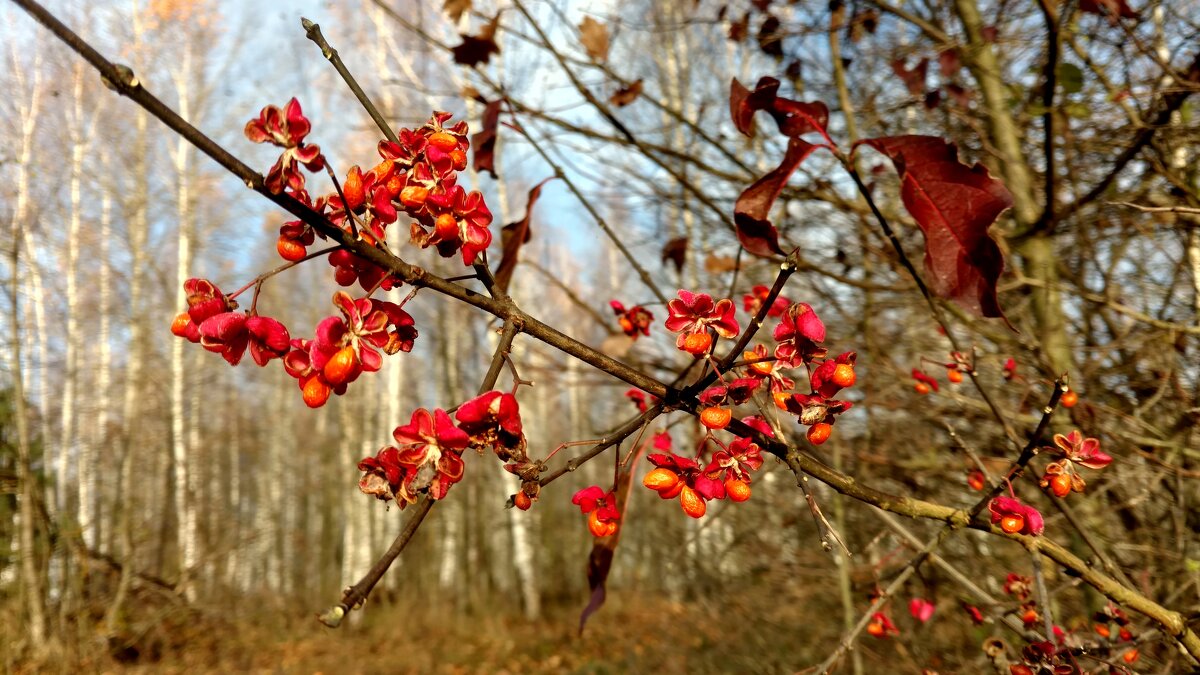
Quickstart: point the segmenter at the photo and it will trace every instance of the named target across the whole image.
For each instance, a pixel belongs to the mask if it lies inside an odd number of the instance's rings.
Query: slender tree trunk
[[[189,600],[195,600],[196,591],[192,577],[198,558],[195,494],[196,481],[191,471],[185,413],[186,371],[184,364],[184,340],[175,339],[170,342],[170,413],[173,475],[173,504],[176,514],[180,588]],[[186,311],[187,305],[181,290],[188,277],[191,264],[191,247],[194,219],[191,208],[190,143],[180,137],[172,156],[177,183],[176,190],[176,215],[178,223],[177,244],[176,313]],[[175,79],[179,113],[185,120],[191,117],[189,81],[191,75],[192,49],[189,39],[183,46],[182,63]]]
[[[32,299],[33,331],[23,331],[30,342],[29,348],[35,356],[26,365],[25,373],[35,372],[37,376],[35,397],[39,420],[37,442],[42,451],[43,474],[48,478],[52,475],[51,467],[57,467],[56,455],[50,451],[55,448],[51,428],[52,415],[49,408],[48,368],[50,361],[45,305],[45,292],[37,245],[40,238],[34,236],[29,218],[24,218],[20,234],[21,244],[13,243],[14,247],[21,246],[27,252],[24,283],[28,297]],[[44,553],[34,556],[38,563],[39,587],[47,598],[52,599],[60,594],[65,585],[65,548],[58,552],[52,548],[53,543],[49,537],[34,540],[37,545],[46,549]],[[54,475],[52,479],[43,481],[41,499],[51,524],[58,521],[57,485],[63,481],[63,476]],[[27,198],[25,209],[29,214],[28,187],[25,187]]]
[[[70,128],[72,149],[68,183],[70,206],[65,264],[66,284],[67,321],[60,422],[61,426],[59,439],[56,472],[58,479],[56,486],[56,500],[59,510],[60,519],[64,524],[75,519],[69,511],[67,492],[72,481],[68,479],[69,458],[72,454],[77,381],[77,354],[79,339],[78,292],[78,255],[82,216],[82,183],[83,161],[90,139],[84,130],[83,89],[83,64],[77,64],[74,75],[74,97]]]
[[[91,438],[81,442],[79,468],[79,517],[83,540],[86,546],[97,551],[101,548],[102,510],[97,485],[96,448],[109,448],[111,369],[112,356],[111,343],[111,262],[110,255],[112,232],[112,197],[106,189],[101,198],[99,253],[99,310],[98,351],[95,395],[96,405],[95,418]],[[101,166],[107,166],[107,158],[101,158]]]
[[[134,164],[133,171],[135,185],[130,195],[129,243],[131,258],[129,308],[129,327],[130,335],[122,405],[122,451],[118,511],[121,545],[122,571],[116,595],[107,613],[105,622],[110,636],[117,634],[118,621],[131,584],[133,572],[137,563],[134,536],[135,507],[139,500],[133,486],[134,469],[139,466],[139,446],[142,434],[138,433],[139,405],[145,346],[142,316],[144,299],[144,272],[147,263],[145,249],[148,232],[148,202],[150,191],[148,164],[148,113],[139,107],[135,119]],[[140,37],[140,25],[135,16],[134,31]]]
[[[439,587],[444,590],[460,588],[458,584],[462,556],[461,541],[464,537],[462,525],[462,494],[459,499],[447,499],[444,505],[442,544],[438,576]],[[459,388],[458,347],[462,332],[455,323],[460,319],[454,310],[443,311],[439,316],[439,333],[444,337],[440,342],[439,363],[445,364],[442,374],[439,398],[443,400],[455,400]],[[454,595],[461,602],[464,598],[464,594],[459,593]]]
[[[27,629],[29,641],[36,653],[45,649],[47,639],[47,622],[45,596],[37,553],[35,527],[37,520],[38,489],[32,467],[32,450],[25,390],[25,372],[22,360],[23,337],[22,333],[20,258],[21,243],[26,237],[30,207],[30,180],[29,171],[33,140],[41,100],[40,57],[36,59],[29,102],[18,99],[21,127],[21,143],[17,171],[16,202],[11,225],[10,282],[9,324],[11,344],[9,349],[12,380],[15,424],[17,436],[19,498],[18,513],[19,570],[24,607],[27,612]],[[29,267],[36,270],[36,264],[31,258]]]
[[[513,508],[505,510],[511,549],[511,558],[522,607],[526,619],[532,621],[541,617],[541,602],[532,532],[535,524],[541,516],[541,509],[537,508],[526,511]],[[513,483],[510,474],[497,466],[500,499],[506,498]],[[513,280],[513,296],[523,303],[527,297],[525,276],[517,274]],[[505,181],[500,181],[497,187],[500,195],[505,196],[507,192]],[[540,401],[546,399],[546,395],[535,397]],[[501,203],[505,203],[507,199],[502,199]]]
[[[246,566],[243,543],[244,537],[244,512],[242,505],[240,441],[244,432],[241,417],[229,406],[228,418],[230,419],[229,440],[226,445],[227,453],[226,461],[228,469],[226,511],[228,515],[230,527],[223,529],[222,544],[229,552],[225,577],[225,583],[237,590],[244,590],[248,587],[244,583],[244,570]]]
[[[366,526],[369,514],[365,506],[366,497],[356,490],[346,489],[343,493],[342,499],[345,516],[343,523],[343,552],[341,577],[344,584],[350,584],[356,582],[366,570],[370,563],[370,543]],[[332,403],[338,404],[338,427],[342,448],[342,467],[354,467],[362,457],[362,433],[355,421],[356,415],[352,407],[355,403],[354,398],[344,398]]]
[[[1046,363],[1055,375],[1073,369],[1073,356],[1065,325],[1062,294],[1059,290],[1058,258],[1053,235],[1043,231],[1030,234],[1042,213],[1034,193],[1033,177],[1021,145],[1021,132],[1012,114],[1001,65],[993,46],[983,38],[984,21],[976,0],[954,0],[954,6],[967,38],[966,64],[977,81],[986,112],[984,116],[992,145],[998,149],[997,167],[1014,199],[1013,215],[1018,224],[1018,235],[1029,235],[1018,247],[1026,266],[1025,274],[1041,282],[1031,290],[1032,308],[1038,336]]]
[[[266,465],[263,469],[263,475],[270,476],[271,480],[265,481],[265,489],[257,495],[258,507],[256,511],[264,516],[260,524],[260,560],[266,572],[264,585],[279,593],[286,592],[286,565],[290,548],[287,544],[286,509],[284,494],[288,493],[284,483],[289,481],[290,469],[285,463],[285,450],[286,436],[281,432],[268,434]],[[271,397],[272,418],[283,419],[285,389],[273,386]]]

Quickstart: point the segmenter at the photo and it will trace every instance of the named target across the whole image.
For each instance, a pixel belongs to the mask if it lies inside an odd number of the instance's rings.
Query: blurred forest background
[[[503,508],[518,482],[487,457],[467,457],[467,474],[349,625],[331,632],[312,619],[365,571],[398,532],[402,515],[357,492],[357,461],[378,451],[416,407],[450,407],[472,395],[489,361],[496,322],[429,292],[408,303],[420,333],[415,347],[319,410],[309,410],[282,368],[236,367],[169,334],[187,277],[204,276],[228,292],[280,262],[273,244],[285,216],[101,82],[95,72],[16,7],[0,5],[0,181],[3,370],[0,383],[0,660],[8,671],[93,672],[139,666],[165,670],[311,672],[791,672],[822,660],[867,606],[869,593],[899,569],[937,525],[900,520],[816,485],[814,493],[854,557],[825,553],[792,474],[770,459],[747,504],[722,504],[698,522],[635,486],[609,586],[609,601],[578,638],[578,615],[589,595],[583,568],[592,542],[571,494],[612,474],[603,459],[548,487],[531,512]],[[49,3],[52,11],[186,118],[264,172],[275,155],[244,140],[242,128],[263,106],[298,97],[334,170],[374,163],[378,131],[300,27],[301,15],[314,19],[394,127],[418,127],[433,110],[449,110],[478,130],[485,100],[506,92],[537,146],[501,126],[496,177],[468,173],[460,180],[484,192],[500,226],[522,218],[530,187],[562,170],[664,289],[700,289],[738,301],[778,267],[742,253],[727,224],[737,193],[779,162],[783,143],[767,134],[746,140],[729,123],[728,83],[775,75],[797,99],[828,102],[835,140],[914,132],[946,137],[1006,182],[1017,202],[994,229],[1009,255],[999,300],[1018,332],[956,312],[951,320],[969,334],[982,380],[1019,433],[1034,427],[1055,376],[1067,371],[1082,400],[1055,423],[1097,437],[1116,461],[1063,511],[1046,507],[1049,534],[1155,599],[1187,612],[1200,612],[1198,335],[1200,331],[1200,195],[1193,93],[1200,82],[1200,6],[1193,0],[1026,2],[971,0],[788,2],[784,0],[524,0],[531,19],[507,0],[294,2],[137,1]],[[856,404],[818,455],[868,484],[958,507],[972,504],[969,452],[1000,468],[1011,459],[1003,430],[975,391],[945,381],[950,348],[866,208],[832,158],[815,154],[793,179],[777,212],[785,250],[800,246],[804,263],[783,294],[813,306],[829,328],[832,351],[858,350]],[[665,314],[561,179],[546,184],[511,294],[544,322],[664,379],[687,364],[661,326]],[[1030,559],[1018,546],[969,531],[951,539],[888,609],[901,635],[860,641],[844,672],[985,672],[982,643],[1020,609],[1002,589],[1007,572],[1029,573]],[[529,387],[519,395],[533,458],[563,442],[601,437],[634,411],[623,384],[521,336],[513,357]],[[331,268],[320,258],[268,281],[260,303],[301,335],[330,311]],[[1103,596],[1048,568],[1055,620],[1087,637]],[[860,165],[914,261],[922,245],[879,155],[861,153]],[[448,47],[485,30],[498,11],[497,54],[473,69],[456,64]],[[1170,673],[1180,656],[1145,621],[1138,669]],[[627,339],[607,305],[644,303],[656,316],[651,338]],[[684,448],[702,433],[679,412],[660,419]],[[409,248],[405,258],[450,276],[462,266]],[[928,597],[938,608],[929,624],[908,616],[907,598]],[[927,397],[913,389],[915,367],[942,381]],[[33,489],[21,500],[21,452],[28,453]],[[987,622],[976,627],[959,603],[982,607]],[[1047,106],[1045,64],[1052,51],[1057,63]]]

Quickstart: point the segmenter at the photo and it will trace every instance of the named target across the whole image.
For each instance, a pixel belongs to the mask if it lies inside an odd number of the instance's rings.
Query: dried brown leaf
[[[609,98],[609,102],[618,107],[623,107],[633,102],[640,97],[643,87],[643,80],[639,79],[629,85],[618,90]]]
[[[579,27],[581,42],[589,57],[595,60],[602,60],[606,59],[610,46],[608,29],[605,25],[589,17],[585,17]]]
[[[470,11],[472,7],[472,0],[445,0],[442,7],[452,21],[456,23],[460,21],[463,14]]]

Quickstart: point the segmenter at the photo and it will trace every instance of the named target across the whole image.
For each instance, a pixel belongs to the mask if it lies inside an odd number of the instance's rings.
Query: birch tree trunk
[[[189,463],[188,431],[185,422],[186,377],[184,363],[184,340],[175,339],[170,342],[170,412],[173,478],[172,502],[176,512],[179,577],[180,589],[189,600],[196,600],[196,591],[192,577],[197,561],[197,527],[195,509],[195,482]],[[176,216],[178,224],[177,242],[176,313],[186,312],[187,304],[181,290],[188,277],[192,262],[191,247],[194,219],[191,209],[190,143],[180,137],[171,156],[176,177]],[[192,42],[185,38],[181,65],[174,75],[179,113],[185,120],[191,118],[189,81],[192,73]]]
[[[134,187],[130,190],[128,205],[130,211],[128,240],[131,258],[129,289],[129,343],[122,404],[122,455],[120,463],[119,500],[117,504],[121,543],[122,571],[116,594],[106,616],[105,623],[110,636],[116,634],[122,607],[127,598],[136,563],[134,528],[136,496],[133,486],[134,468],[139,465],[138,447],[141,439],[134,421],[139,417],[139,398],[145,347],[143,314],[145,269],[147,263],[145,249],[148,233],[148,201],[150,192],[148,158],[148,113],[140,107],[135,114],[135,132],[133,165]],[[135,54],[140,52],[141,24],[135,12],[133,23],[135,38]]]
[[[18,85],[23,92],[30,85],[28,103],[18,95],[17,103],[20,120],[20,147],[17,169],[16,202],[11,223],[10,284],[9,324],[11,344],[9,349],[18,455],[18,544],[19,570],[24,607],[27,613],[27,630],[29,641],[36,653],[45,649],[47,638],[46,608],[35,539],[38,494],[35,475],[32,470],[32,449],[25,393],[25,372],[22,360],[22,317],[20,305],[20,253],[23,234],[27,230],[30,207],[30,168],[33,140],[41,102],[41,59],[39,54],[35,59],[33,81],[27,83],[18,71]],[[31,260],[30,268],[36,264]]]
[[[111,278],[112,198],[108,190],[104,190],[101,199],[99,254],[99,321],[95,395],[96,404],[94,424],[90,438],[81,443],[79,466],[80,476],[78,481],[79,497],[79,516],[82,538],[86,546],[98,552],[101,547],[102,508],[97,488],[97,475],[96,448],[108,448],[110,420],[110,390],[112,385],[111,368],[112,357],[111,340]],[[107,157],[101,157],[100,164],[107,167]]]
[[[73,83],[73,103],[68,130],[71,140],[71,159],[69,173],[69,193],[70,207],[65,259],[67,318],[61,406],[59,448],[56,467],[56,500],[63,523],[75,519],[68,511],[67,490],[72,481],[68,480],[68,464],[74,443],[73,439],[77,375],[77,357],[79,338],[78,293],[78,255],[82,216],[82,184],[83,160],[92,134],[84,130],[83,87],[84,66],[80,63],[74,68]]]
[[[441,589],[449,591],[461,587],[456,583],[460,578],[460,541],[463,537],[462,518],[463,514],[462,499],[445,499],[444,510],[441,554],[438,575],[438,582]],[[458,366],[459,340],[462,332],[455,322],[462,317],[454,317],[458,308],[447,308],[439,314],[439,334],[444,336],[440,343],[438,362],[443,364],[439,399],[448,401],[455,400],[459,389],[459,370]],[[463,594],[455,593],[451,596],[462,602]]]
[[[370,563],[370,542],[366,528],[369,514],[364,505],[366,497],[356,490],[348,489],[343,491],[342,501],[344,505],[343,538],[342,580],[345,585],[354,583],[366,570]],[[344,398],[334,402],[338,407],[338,426],[341,447],[342,467],[354,467],[362,457],[361,433],[355,423],[355,411],[351,406],[357,402],[354,398]]]
[[[540,508],[527,511],[512,508],[505,510],[511,543],[512,562],[521,599],[521,604],[525,617],[531,621],[541,617],[541,597],[537,579],[535,552],[532,540],[532,531],[541,514]],[[498,467],[501,498],[507,497],[509,486],[512,485],[511,477],[502,467]],[[525,299],[525,285],[523,275],[516,275],[513,280],[513,296]],[[505,181],[500,181],[497,186],[502,207],[501,213],[507,215],[506,207],[508,203],[506,185]],[[544,394],[535,398],[540,401],[548,398]]]

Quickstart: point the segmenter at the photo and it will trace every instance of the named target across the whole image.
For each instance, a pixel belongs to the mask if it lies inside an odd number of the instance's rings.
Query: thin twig
[[[599,455],[607,449],[616,445],[651,422],[665,411],[664,405],[660,402],[650,407],[644,412],[628,421],[587,451],[565,463],[563,467],[542,477],[539,482],[543,487],[566,474],[576,470],[585,463]]]
[[[387,139],[393,142],[398,142],[398,138],[378,110],[346,67],[340,57],[337,50],[330,46],[323,35],[319,25],[302,16],[301,22],[308,38],[320,47],[323,55],[334,67],[364,108]]]
[[[707,194],[696,186],[675,168],[651,152],[613,112],[610,108],[597,98],[577,76],[559,50],[557,50],[545,32],[520,0],[514,0],[514,5],[525,17],[539,38],[541,45],[556,61],[576,90],[592,107],[647,158],[651,160],[718,217],[731,230],[735,230],[732,217]],[[517,108],[516,103],[510,100]]]
[[[1035,584],[1040,601],[1041,607],[1041,614],[1043,622],[1046,640],[1051,642],[1055,642],[1053,619],[1050,608],[1050,598],[1048,593],[1042,568],[1041,556],[1031,552],[1031,559]]]
[[[847,633],[834,651],[818,668],[817,673],[827,673],[846,650],[850,648],[854,641],[869,621],[871,616],[900,586],[928,556],[934,553],[951,532],[956,529],[953,523],[949,523],[940,529],[934,537],[927,542],[863,615],[853,629]],[[998,481],[989,493],[982,498],[968,513],[967,523],[973,521],[986,506],[995,498],[1011,479],[1020,473],[1036,452],[1041,434],[1048,428],[1050,419],[1061,395],[1066,390],[1065,375],[1056,384],[1049,403],[1043,410],[1043,416],[1037,428],[1031,436],[1017,461],[1007,474],[1005,481]],[[795,452],[788,457],[795,457]]]
[[[943,557],[931,552],[928,556],[929,561],[940,568],[952,579],[961,586],[979,602],[990,606],[999,604],[999,600],[994,597],[974,581],[969,574],[964,572]],[[922,542],[892,514],[875,508],[874,512],[890,528],[913,547],[922,547]],[[1011,630],[1025,639],[1033,634],[1025,630],[1023,623],[1007,613],[999,617],[999,621]]]
[[[668,303],[668,298],[653,280],[649,273],[640,263],[595,207],[570,178],[559,164],[553,160],[538,141],[533,138],[521,124],[515,124],[511,127],[524,137],[538,154],[551,168],[557,177],[562,180],[572,194],[584,208],[635,271],[641,282],[664,304]]]
[[[365,576],[357,583],[344,591],[341,601],[318,616],[318,620],[328,627],[337,628],[346,614],[360,606],[394,561],[407,546],[436,501],[426,495],[417,501],[403,529],[381,558],[375,562]]]
[[[345,615],[362,604],[393,562],[407,546],[437,500],[425,495],[419,499],[400,533],[383,555],[375,562],[365,576],[357,583],[344,591],[341,601],[318,616],[319,620],[325,625],[335,628],[339,626]],[[500,339],[494,352],[490,366],[480,386],[479,393],[482,394],[493,389],[503,367],[505,356],[511,349],[512,341],[520,330],[516,322],[510,319],[505,322]]]
[[[879,594],[852,629],[844,635],[836,648],[817,668],[815,672],[821,675],[830,673],[843,653],[850,649],[857,636],[865,629],[872,617],[896,592],[916,570],[921,563],[938,548],[952,530],[944,527],[924,545],[918,554],[909,561],[904,568]]]
[[[849,157],[839,151],[837,155],[844,168],[850,175],[858,189],[896,253],[901,264],[913,279],[929,307],[934,319],[943,330],[954,351],[964,352],[952,328],[945,319],[935,298],[907,255],[888,221],[876,204],[871,193],[867,188]],[[1020,447],[1020,441],[1011,424],[1001,411],[998,405],[979,379],[976,371],[973,366],[967,373],[973,384],[1014,447]]]
[[[1106,202],[1106,204],[1117,206],[1122,206],[1136,209],[1140,211],[1154,213],[1176,213],[1196,215],[1200,215],[1200,208],[1181,206],[1158,207],[1141,205],[1129,202],[1119,201],[1114,202]]]

